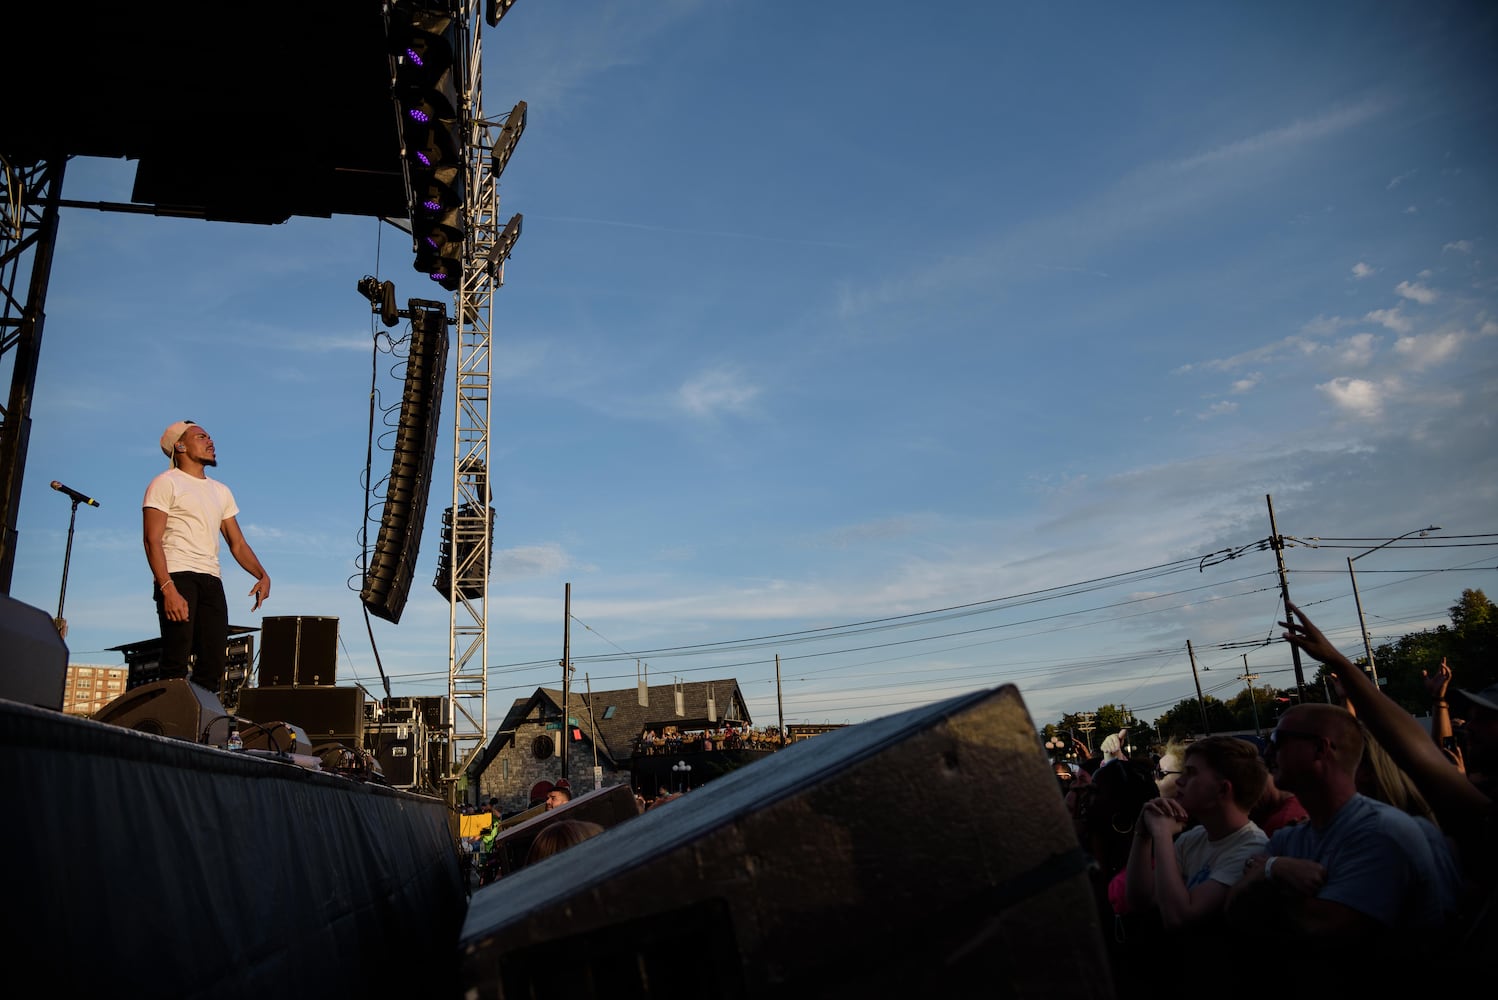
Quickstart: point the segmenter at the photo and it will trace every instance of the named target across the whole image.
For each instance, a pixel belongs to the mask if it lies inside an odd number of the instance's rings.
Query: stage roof
[[[7,38],[7,58],[0,61],[0,152],[21,161],[79,155],[137,160],[132,202],[174,214],[188,214],[223,221],[273,224],[298,216],[328,217],[335,214],[406,218],[408,211],[401,169],[399,137],[380,0],[313,0],[294,6],[232,5],[156,7],[86,0],[71,4],[11,4],[0,20]]]

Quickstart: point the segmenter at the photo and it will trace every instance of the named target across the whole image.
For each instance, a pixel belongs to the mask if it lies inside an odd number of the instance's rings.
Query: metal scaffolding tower
[[[482,752],[487,741],[488,587],[494,518],[489,487],[492,325],[494,294],[503,285],[504,263],[519,233],[519,215],[503,226],[499,219],[498,176],[523,123],[524,103],[517,105],[505,120],[486,120],[482,106],[482,45],[479,31],[479,0],[469,0],[463,103],[467,107],[468,240],[456,312],[456,391],[452,507],[444,516],[444,542],[450,578],[437,584],[450,598],[449,681],[450,718],[448,779],[455,783]]]

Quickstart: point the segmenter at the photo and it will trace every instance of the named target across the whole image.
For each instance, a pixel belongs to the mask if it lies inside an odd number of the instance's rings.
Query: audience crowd
[[[1130,1000],[1186,991],[1212,997],[1379,995],[1405,983],[1424,982],[1444,991],[1479,987],[1498,978],[1485,967],[1498,938],[1495,928],[1495,777],[1498,773],[1498,686],[1447,695],[1454,678],[1448,664],[1425,679],[1433,709],[1430,729],[1383,694],[1298,608],[1289,604],[1284,638],[1328,668],[1339,704],[1297,704],[1281,714],[1267,740],[1246,736],[1211,736],[1131,759],[1116,739],[1080,764],[1052,763],[1081,847],[1090,857],[1095,903],[1114,971],[1116,996]]]

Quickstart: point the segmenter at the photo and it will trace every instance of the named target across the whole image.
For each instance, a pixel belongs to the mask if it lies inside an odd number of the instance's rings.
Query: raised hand
[[[1422,677],[1425,688],[1432,700],[1445,699],[1447,689],[1452,678],[1452,672],[1448,664],[1447,659],[1443,657],[1439,669],[1433,674],[1422,670]]]

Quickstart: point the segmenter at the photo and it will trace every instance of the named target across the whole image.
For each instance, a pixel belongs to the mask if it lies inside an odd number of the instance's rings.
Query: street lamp
[[[692,766],[680,760],[677,764],[672,766],[671,770],[677,774],[678,778],[677,782],[679,790],[689,790],[689,776]]]
[[[1425,537],[1431,532],[1442,530],[1439,526],[1429,526],[1423,529],[1416,529],[1386,541],[1356,556],[1348,557],[1347,564],[1352,585],[1366,655],[1373,682],[1377,686],[1379,682],[1370,638],[1367,628],[1353,565],[1355,561],[1394,543],[1414,535]]]
[[[1082,741],[1078,740],[1073,730],[1054,727],[1052,737],[1044,744],[1047,749],[1060,751],[1060,755],[1069,758],[1075,756],[1074,745]],[[1070,737],[1070,742],[1061,740],[1059,734],[1064,732]]]

